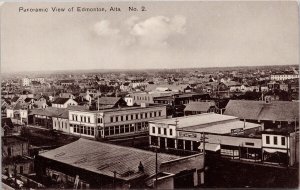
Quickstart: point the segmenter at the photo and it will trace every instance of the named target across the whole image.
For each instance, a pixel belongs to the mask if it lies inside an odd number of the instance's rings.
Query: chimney
[[[144,172],[144,167],[141,161],[140,162],[138,168],[139,172]]]

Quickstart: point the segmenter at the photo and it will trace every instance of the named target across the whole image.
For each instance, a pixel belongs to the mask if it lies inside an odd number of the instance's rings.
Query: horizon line
[[[1,70],[1,74],[22,74],[36,72],[46,73],[57,72],[76,72],[83,71],[81,72],[88,71],[89,71],[93,73],[95,72],[104,71],[113,71],[111,72],[120,71],[130,71],[149,70],[178,70],[183,69],[181,70],[196,69],[202,69],[221,68],[232,68],[237,67],[235,68],[250,67],[260,67],[279,66],[288,66],[286,67],[295,66],[300,66],[297,64],[290,64],[286,65],[265,65],[241,66],[243,65],[235,66],[217,66],[203,67],[205,66],[197,67],[188,67],[168,68],[151,68],[125,69],[107,69],[109,68],[101,69],[71,69],[51,70],[41,70],[15,71],[6,71],[2,72]]]

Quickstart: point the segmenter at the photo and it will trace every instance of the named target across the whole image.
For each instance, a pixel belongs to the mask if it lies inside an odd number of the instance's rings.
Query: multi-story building
[[[110,138],[114,138],[122,136],[126,136],[144,134],[148,134],[148,121],[158,119],[162,119],[166,118],[166,107],[162,105],[149,105],[143,104],[140,106],[136,106],[119,108],[115,108],[105,109],[97,111],[91,111],[86,109],[82,109],[76,108],[69,110],[69,114],[70,132],[71,133],[85,137],[97,138],[98,139]]]
[[[241,134],[250,133],[254,131],[259,131],[261,126],[258,124],[240,121],[237,117],[218,114],[212,113],[202,113],[204,114],[193,115],[182,117],[166,119],[158,120],[153,121],[149,122],[149,141],[150,147],[158,147],[161,149],[179,150],[192,151],[198,151],[203,133],[208,134],[222,135],[226,135],[230,134],[235,135]],[[213,147],[211,146],[206,148]],[[220,147],[220,141],[219,144]]]
[[[15,176],[18,174],[28,174],[32,172],[33,172],[33,160],[28,157],[29,155],[29,146],[27,141],[26,140],[16,136],[5,136],[7,137],[2,137],[2,172],[4,175],[11,176]]]
[[[31,82],[40,82],[38,83],[43,84],[45,81],[45,79],[40,77],[38,78],[23,78],[22,81],[22,86],[29,86],[33,83]]]
[[[299,74],[274,74],[276,75],[271,75],[271,80],[280,81],[292,79],[297,79],[299,78]]]

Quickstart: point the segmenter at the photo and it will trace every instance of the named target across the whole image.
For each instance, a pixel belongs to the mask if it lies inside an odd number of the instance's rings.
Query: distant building
[[[185,116],[190,115],[192,115],[204,113],[208,113],[212,112],[217,113],[218,111],[218,109],[214,101],[207,101],[203,102],[199,101],[197,102],[191,102],[188,104],[186,104],[186,107],[184,109],[184,114]]]
[[[299,74],[275,74],[271,75],[271,80],[278,81],[280,81],[292,79],[299,79]]]
[[[22,81],[22,86],[29,86],[33,83],[36,82],[41,84],[45,83],[45,79],[40,77],[38,78],[23,78]]]
[[[225,109],[226,109],[224,113],[226,115],[236,116],[242,120],[244,120],[252,122],[261,123],[263,128],[279,128],[285,126],[291,125],[295,125],[299,126],[299,103],[287,101],[271,101],[270,99],[266,99],[266,101],[261,101],[239,100],[230,100],[227,105]]]
[[[79,104],[74,100],[70,98],[56,98],[52,103],[52,107],[61,108],[67,108],[68,106],[72,106],[76,105],[75,106]]]

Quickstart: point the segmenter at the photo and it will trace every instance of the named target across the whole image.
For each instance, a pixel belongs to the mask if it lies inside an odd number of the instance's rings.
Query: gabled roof
[[[71,98],[63,98],[59,97],[55,99],[52,103],[53,104],[64,104]]]
[[[14,127],[12,122],[11,118],[1,118],[1,124],[3,129],[5,126],[9,126],[7,127],[12,128]]]
[[[189,102],[191,103],[187,104],[185,109],[183,110],[186,111],[197,111],[206,112],[213,106],[215,106],[215,102]]]
[[[235,116],[241,119],[259,120],[282,121],[287,121],[294,122],[296,117],[298,121],[299,119],[299,103],[287,101],[272,101],[272,102],[268,104],[263,101],[238,100],[230,100],[226,107],[226,109],[224,113],[226,115],[230,115]]]
[[[155,152],[152,152],[129,147],[119,146],[81,138],[79,140],[56,149],[45,152],[39,155],[42,157],[46,158],[70,165],[74,167],[80,168],[99,174],[114,177],[113,171],[116,171],[116,178],[124,180],[129,180],[137,178],[143,176],[150,176],[155,174]],[[158,163],[159,165],[163,162],[174,160],[180,158],[179,156],[169,155],[161,153],[158,156]],[[144,172],[139,172],[138,167],[141,161],[144,167]]]

